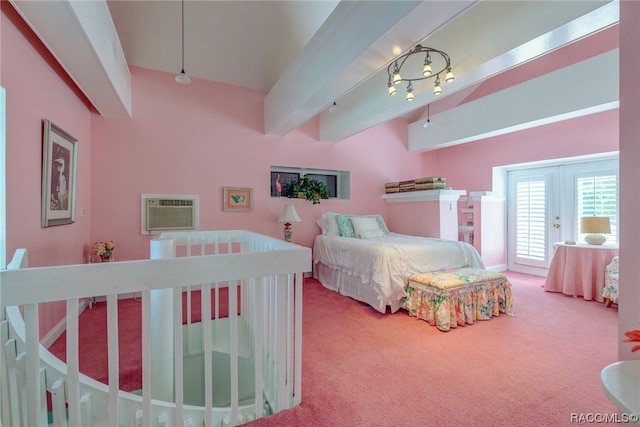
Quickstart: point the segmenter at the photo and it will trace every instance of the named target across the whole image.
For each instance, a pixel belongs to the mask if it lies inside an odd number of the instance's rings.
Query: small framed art
[[[76,178],[78,141],[56,125],[45,119],[44,122],[42,168],[42,197],[41,228],[74,223],[75,217]]]
[[[252,211],[253,205],[252,188],[224,187],[223,211]]]

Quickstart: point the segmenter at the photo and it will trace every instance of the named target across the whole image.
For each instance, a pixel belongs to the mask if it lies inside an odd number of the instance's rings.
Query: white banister
[[[53,424],[54,427],[67,427],[67,418],[65,412],[65,405],[67,400],[65,394],[65,383],[62,379],[57,379],[51,387],[52,412]]]
[[[39,358],[39,327],[38,304],[27,304],[24,306],[25,328],[25,350],[26,355],[25,364],[26,374],[27,416],[26,421],[27,425],[34,426],[46,426],[48,423],[45,412],[43,419],[42,410],[42,405],[47,403],[41,401],[41,382]]]
[[[142,427],[151,427],[152,409],[151,396],[152,386],[152,373],[150,367],[152,367],[152,348],[153,344],[150,332],[152,319],[151,312],[151,291],[144,291],[142,294],[142,358],[143,362],[142,379],[142,395],[143,399],[142,412]]]
[[[18,425],[22,422],[21,413],[19,397],[18,390],[18,371],[16,367],[16,360],[17,356],[16,347],[16,343],[14,339],[8,339],[3,342],[3,355],[5,367],[3,374],[4,380],[3,393],[6,393],[5,411],[3,411],[3,425]]]
[[[11,263],[18,269],[0,271],[0,287],[3,317],[6,310],[6,321],[0,324],[4,360],[8,340],[14,340],[15,378],[25,380],[12,389],[2,380],[1,423],[9,425],[47,425],[45,390],[53,391],[53,384],[66,409],[56,422],[85,426],[98,425],[144,426],[159,425],[204,425],[208,426],[237,425],[289,408],[301,402],[301,367],[302,281],[304,272],[311,270],[311,249],[243,230],[226,230],[210,232],[164,233],[152,242],[172,257],[147,260],[32,268],[25,268],[26,250]],[[108,359],[108,386],[79,373],[79,310],[87,298],[106,296]],[[118,298],[142,295],[142,396],[120,390]],[[39,344],[38,303],[64,300],[67,307],[67,365],[57,359]],[[157,399],[153,391],[159,382],[153,363],[159,359],[155,347],[159,342],[173,361],[165,374],[170,381],[170,398]],[[161,304],[152,298],[167,293],[172,304],[157,311],[168,324],[160,335],[153,333],[156,323],[154,312]],[[15,424],[7,415],[12,397],[19,403],[14,412],[21,421]],[[191,297],[196,301],[199,292],[201,319],[194,320],[197,306],[191,304]],[[186,314],[182,307],[183,290],[187,295]],[[195,366],[202,371],[182,376]],[[1,375],[6,375],[7,364],[3,361]]]
[[[118,304],[117,295],[107,295],[107,328],[108,350],[108,373],[109,383],[108,406],[108,417],[109,425],[118,425],[120,417],[118,401],[119,397],[119,375],[120,371],[119,364],[119,344],[118,321]]]
[[[231,411],[231,419],[237,424],[241,423],[238,418],[238,408],[239,402],[238,395],[239,391],[238,378],[238,333],[237,290],[237,281],[231,281],[228,288],[228,296],[229,303],[228,305],[230,325],[229,333],[230,341],[230,368],[229,373],[230,377]]]
[[[173,297],[174,301],[180,301],[180,303],[176,304],[175,303],[173,320],[174,342],[174,357],[175,371],[178,373],[184,372],[184,364],[183,360],[184,356],[184,343],[182,323],[182,303],[181,305],[182,291],[180,288],[174,288],[174,293]],[[184,381],[175,381],[175,397],[176,409],[174,419],[175,426],[179,426],[183,422],[184,418],[183,404],[184,406]]]
[[[68,416],[70,425],[75,426],[80,425],[80,409],[79,405],[80,399],[79,374],[79,356],[78,352],[79,346],[79,314],[78,310],[79,304],[79,300],[76,298],[67,300],[66,309],[66,323],[67,327],[66,334],[66,347],[67,351],[66,358],[68,373],[66,385],[66,390],[69,403],[68,408]]]
[[[201,308],[202,338],[204,346],[204,379],[205,425],[212,425],[213,389],[213,360],[212,343],[211,339],[212,335],[211,310],[210,300],[211,290],[211,284],[208,283],[201,286]]]
[[[302,319],[303,299],[302,286],[304,282],[304,275],[300,273],[296,273],[295,277],[294,292],[295,301],[294,314],[294,335],[295,347],[294,378],[295,376],[293,393],[294,397],[293,406],[297,406],[301,403],[302,389]]]
[[[173,317],[167,314],[174,312],[173,289],[152,290],[150,296],[151,300],[149,329],[143,330],[143,334],[149,333],[151,338],[151,375],[153,379],[151,387],[151,398],[166,401],[174,401],[174,363],[173,346],[171,342],[174,338]],[[167,259],[176,257],[176,249],[172,240],[153,239],[150,243],[150,259]],[[191,245],[187,249],[189,257],[191,254]]]

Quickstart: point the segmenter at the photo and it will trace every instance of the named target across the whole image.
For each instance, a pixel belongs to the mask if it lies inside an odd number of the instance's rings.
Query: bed
[[[405,235],[390,232],[380,215],[345,215],[327,212],[317,222],[323,232],[314,239],[313,256],[313,276],[325,287],[367,304],[382,313],[386,313],[388,306],[392,313],[401,308],[405,295],[409,276],[432,271],[465,267],[484,268],[483,262],[473,246],[463,242]]]

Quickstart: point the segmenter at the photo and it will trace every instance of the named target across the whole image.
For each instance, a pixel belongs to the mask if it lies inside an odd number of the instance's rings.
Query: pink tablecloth
[[[586,300],[604,301],[601,292],[604,286],[605,279],[604,274],[605,268],[618,253],[618,247],[611,245],[588,245],[584,244],[568,245],[561,243],[555,243],[555,250],[544,285],[544,290],[552,292],[561,292],[567,295],[581,296]]]

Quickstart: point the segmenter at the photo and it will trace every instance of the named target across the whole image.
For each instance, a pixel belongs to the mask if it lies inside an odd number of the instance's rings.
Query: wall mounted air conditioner
[[[143,194],[141,200],[141,228],[142,234],[160,233],[166,231],[198,230],[198,196],[190,195],[161,195]]]

